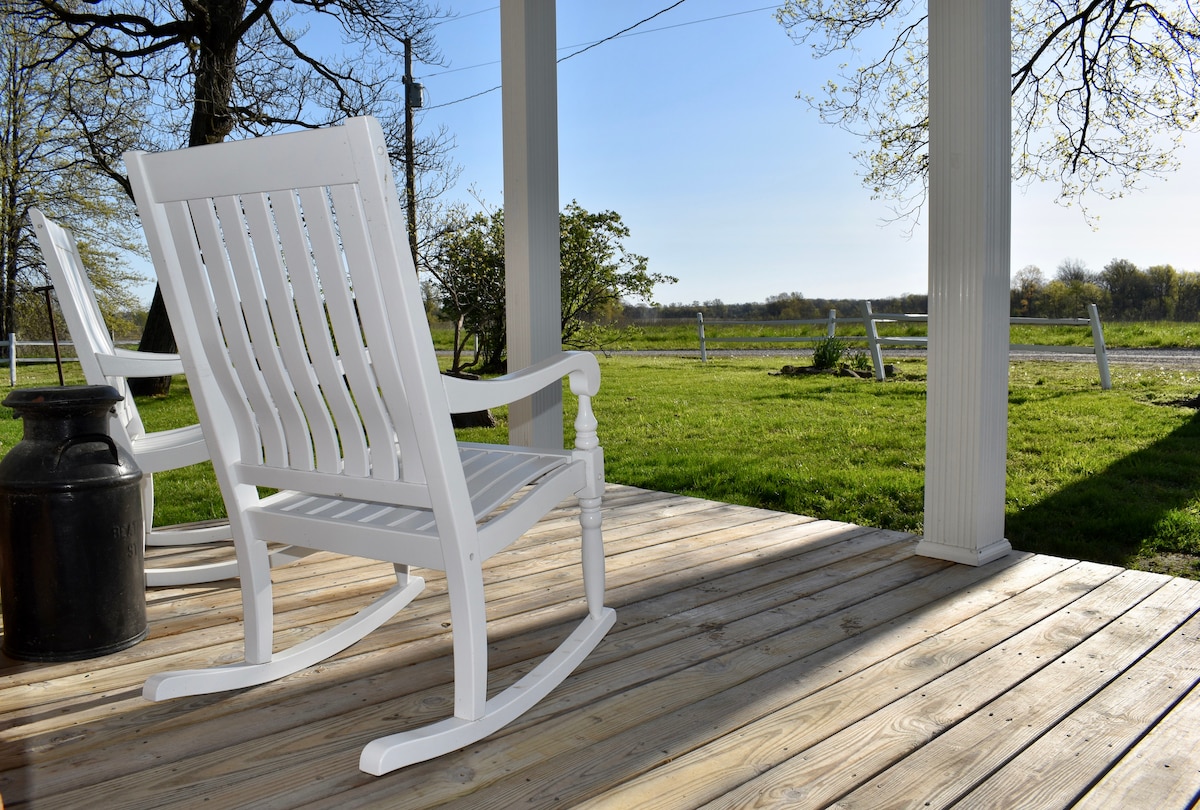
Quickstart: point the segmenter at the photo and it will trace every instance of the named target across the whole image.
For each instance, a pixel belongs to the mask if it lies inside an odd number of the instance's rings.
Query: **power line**
[[[626,36],[635,36],[659,32],[723,19],[777,9],[778,3],[772,5],[714,16],[706,18],[678,23],[645,30],[628,33]]]
[[[687,0],[677,0],[677,2],[634,24],[610,36],[600,40],[557,60],[560,63],[574,57],[602,44],[629,32],[643,24],[650,21],[663,14],[674,9],[683,4]]]
[[[468,18],[493,11],[499,9],[499,5],[486,8],[464,14],[456,14],[440,21],[434,24],[434,27]]]
[[[683,4],[687,0],[679,0],[671,5],[662,9],[630,26],[600,40],[586,44],[580,49],[558,59],[556,63],[561,63],[600,45],[618,38],[651,33],[765,11],[775,9],[775,5],[763,7],[669,25],[643,31],[633,31],[638,27]],[[425,111],[449,106],[477,98],[501,89],[501,84],[468,96],[440,104],[427,106]],[[425,78],[497,64],[496,60],[486,63],[442,71],[421,77]]]
[[[451,21],[464,19],[497,10],[501,7],[497,5],[464,14],[456,14],[447,21]]]
[[[617,38],[624,38],[660,32],[704,23],[776,9],[778,4],[719,15],[638,31],[631,30],[635,25],[607,38],[589,43],[578,43],[574,45],[558,47],[559,52],[583,45],[590,47]],[[417,78],[425,79],[499,64],[499,59],[487,62],[474,64],[456,68],[451,68],[431,73],[427,73]],[[486,93],[494,91],[497,87],[455,101],[436,106],[445,106],[474,98]],[[561,62],[584,51],[582,50],[557,60]],[[496,6],[471,14],[477,14],[497,9],[500,7]]]

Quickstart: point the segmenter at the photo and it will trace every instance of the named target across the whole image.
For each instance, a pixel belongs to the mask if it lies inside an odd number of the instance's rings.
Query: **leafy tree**
[[[1148,281],[1150,298],[1145,309],[1147,318],[1173,320],[1176,316],[1176,307],[1179,290],[1179,275],[1170,264],[1152,266],[1145,271]]]
[[[1015,0],[1012,5],[1014,178],[1057,181],[1063,199],[1080,199],[1087,191],[1117,197],[1144,176],[1162,175],[1175,168],[1180,133],[1194,128],[1200,116],[1196,87],[1200,84],[1200,19],[1191,0]],[[860,62],[843,66],[841,80],[828,82],[822,99],[807,98],[823,118],[865,138],[871,145],[857,155],[864,168],[864,184],[880,197],[893,198],[901,215],[916,214],[923,202],[927,178],[928,82],[927,2],[923,0],[786,0],[776,17],[795,40],[810,43],[818,57],[846,51]]]
[[[1152,291],[1149,277],[1130,261],[1122,259],[1114,259],[1107,264],[1100,274],[1099,279],[1100,284],[1108,293],[1110,298],[1111,318],[1129,320],[1136,319],[1144,316],[1144,309]]]
[[[1084,317],[1090,304],[1096,304],[1103,311],[1107,309],[1109,299],[1108,292],[1093,282],[1074,279],[1069,281],[1055,279],[1046,285],[1043,295],[1044,309],[1038,317],[1065,318],[1077,318]]]
[[[768,318],[786,320],[800,320],[820,317],[817,307],[811,302],[805,299],[802,293],[796,292],[769,295],[765,303],[766,314]]]
[[[1040,315],[1040,301],[1045,285],[1045,280],[1042,271],[1036,265],[1029,265],[1016,273],[1013,277],[1011,295],[1011,315],[1023,317],[1036,317]]]
[[[0,335],[17,332],[40,337],[48,328],[43,297],[32,292],[49,283],[28,215],[31,208],[39,206],[74,229],[101,307],[108,318],[137,304],[130,285],[144,279],[131,271],[123,257],[137,248],[128,235],[136,231],[131,200],[86,159],[86,145],[90,140],[129,144],[140,113],[136,105],[123,103],[115,91],[122,80],[88,61],[70,58],[47,62],[50,47],[27,27],[23,19],[3,10],[0,16],[0,197]],[[88,126],[84,121],[97,111],[116,112],[104,126]]]
[[[1180,320],[1195,320],[1200,319],[1200,273],[1192,272],[1182,272],[1178,274],[1174,317]]]
[[[233,133],[254,136],[293,126],[310,127],[326,126],[368,110],[396,112],[402,108],[402,72],[405,47],[410,48],[421,62],[437,62],[431,28],[442,14],[419,0],[279,0],[248,3],[244,0],[188,0],[177,4],[150,0],[94,0],[82,4],[65,0],[9,0],[39,26],[38,35],[53,42],[59,53],[83,52],[117,72],[138,79],[152,93],[159,108],[153,119],[156,136],[167,148],[220,142]],[[350,53],[318,45],[319,37],[308,37],[314,26],[329,40],[337,34]]]
[[[455,322],[454,349],[451,372],[456,374],[469,366],[481,365],[487,369],[502,365],[506,336],[505,320],[504,235],[502,208],[487,212],[469,213],[460,205],[449,212],[443,227],[438,233],[428,266],[436,281],[435,286],[441,295],[441,310]],[[466,345],[473,338],[479,341],[470,363],[462,361]]]
[[[288,128],[328,126],[348,116],[371,112],[379,117],[394,143],[393,159],[402,155],[403,66],[405,50],[424,63],[438,62],[431,30],[442,13],[420,0],[198,0],[159,2],[155,0],[8,0],[37,30],[37,35],[55,51],[48,61],[83,55],[117,75],[141,83],[143,98],[156,107],[148,117],[155,129],[144,132],[145,147],[173,148],[219,142],[234,133],[252,137]],[[144,350],[169,351],[175,346],[160,296],[156,294],[141,341]],[[89,142],[94,160],[114,177],[120,177],[120,153],[104,142]],[[447,147],[444,132],[421,148],[427,156]],[[323,44],[339,37],[348,52]],[[308,36],[312,28],[325,37]],[[157,390],[164,390],[168,381],[160,381]]]
[[[1074,282],[1093,283],[1098,282],[1098,275],[1088,269],[1086,263],[1078,259],[1064,259],[1057,268],[1055,278],[1066,283]]]
[[[655,285],[677,282],[677,278],[648,271],[648,258],[627,251],[623,243],[630,235],[630,231],[615,211],[590,213],[572,200],[560,215],[560,248],[562,313],[561,322],[563,344],[575,348],[590,348],[602,345],[607,336],[596,325],[612,323],[620,314],[622,301],[626,298],[650,302]]]
[[[655,285],[677,281],[674,277],[648,271],[646,258],[629,252],[623,244],[631,233],[615,211],[592,214],[573,201],[560,213],[561,323],[563,345],[579,348],[596,348],[612,337],[609,326],[620,314],[621,303],[626,297],[649,301]],[[438,236],[429,267],[442,294],[441,308],[456,321],[455,351],[452,371],[476,365],[483,371],[502,370],[506,345],[503,210],[469,214],[461,208],[452,211]],[[477,335],[480,350],[470,363],[461,362],[466,342]]]

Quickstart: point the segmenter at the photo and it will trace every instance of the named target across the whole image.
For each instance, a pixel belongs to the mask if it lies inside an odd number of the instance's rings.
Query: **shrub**
[[[835,337],[827,337],[817,343],[813,355],[813,367],[820,369],[831,369],[836,368],[841,359],[847,351],[848,347],[845,341]]]
[[[849,353],[849,366],[856,371],[870,371],[874,368],[871,359],[867,352],[861,350],[857,350]]]

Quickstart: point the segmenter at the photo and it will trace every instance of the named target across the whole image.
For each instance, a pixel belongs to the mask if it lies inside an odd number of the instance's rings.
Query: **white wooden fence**
[[[19,347],[73,348],[73,343],[69,341],[33,340],[27,341],[18,341],[15,334],[10,333],[7,340],[0,341],[0,362],[6,362],[8,367],[10,387],[15,387],[17,380],[17,373]],[[38,356],[20,358],[20,363],[54,363],[77,362],[75,355],[67,356],[57,355],[48,357]],[[137,346],[137,341],[131,340],[115,341],[116,345]]]
[[[698,312],[696,316],[701,356],[702,361],[707,362],[707,344],[726,342],[779,343],[819,342],[828,338],[836,337],[836,327],[839,320],[836,311],[831,309],[826,319],[779,320],[769,321],[752,321],[724,320],[719,322],[720,326],[740,325],[767,326],[773,327],[803,325],[826,325],[826,334],[822,336],[732,336],[707,337],[702,313]],[[862,323],[862,319],[851,319],[843,318],[840,320],[856,323]],[[843,337],[844,340],[856,339],[860,340],[865,339],[860,336],[856,338]]]
[[[737,325],[776,326],[805,325],[825,325],[825,336],[707,336],[703,314],[697,312],[697,326],[702,361],[707,361],[707,348],[709,343],[788,343],[817,342],[833,337],[849,342],[866,342],[876,379],[885,380],[886,374],[881,352],[884,346],[925,348],[928,337],[912,336],[883,337],[879,333],[878,324],[911,322],[928,323],[928,314],[874,313],[869,301],[863,301],[861,305],[863,316],[858,318],[839,318],[834,309],[823,319],[776,321],[721,321],[720,326]],[[1091,303],[1088,308],[1089,317],[1060,319],[1017,317],[1010,318],[1011,325],[1067,326],[1090,327],[1092,342],[1090,346],[1063,346],[1011,344],[1009,350],[1095,355],[1102,389],[1109,390],[1112,386],[1108,361],[1101,323],[1096,305]],[[837,335],[838,323],[863,324],[866,335]]]

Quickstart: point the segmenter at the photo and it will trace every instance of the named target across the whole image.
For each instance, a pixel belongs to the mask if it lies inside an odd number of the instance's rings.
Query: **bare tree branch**
[[[1013,77],[1014,179],[1057,181],[1061,200],[1082,202],[1085,195],[1120,196],[1146,177],[1161,176],[1175,167],[1180,134],[1194,130],[1200,117],[1200,22],[1193,0],[1013,0]],[[916,217],[924,200],[927,144],[926,4],[912,0],[787,0],[776,16],[794,40],[809,43],[818,57],[847,53],[855,61],[841,66],[841,81],[828,83],[822,100],[807,99],[823,119],[864,138],[870,145],[857,155],[862,165],[864,184],[877,196],[895,199],[899,217]],[[887,37],[878,58],[863,58],[859,44],[882,33]]]

